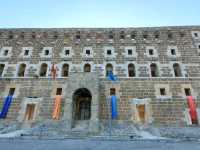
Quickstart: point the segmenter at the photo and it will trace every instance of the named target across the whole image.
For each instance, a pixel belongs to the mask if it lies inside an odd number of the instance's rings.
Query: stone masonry
[[[26,104],[36,104],[34,116],[30,122],[32,123],[45,120],[51,120],[55,97],[57,88],[62,88],[62,101],[61,120],[66,123],[66,130],[71,130],[73,127],[73,95],[76,90],[81,88],[85,88],[89,90],[92,98],[90,108],[91,117],[88,122],[88,129],[92,132],[97,132],[100,126],[100,123],[108,119],[108,101],[111,94],[110,91],[114,89],[114,93],[118,99],[118,117],[117,121],[121,122],[126,121],[136,124],[152,124],[156,126],[187,126],[193,124],[188,116],[187,95],[193,95],[197,104],[197,111],[200,117],[199,105],[200,95],[200,26],[178,26],[176,27],[127,28],[84,28],[26,29],[0,29],[0,97],[0,106],[2,106],[4,98],[7,96],[11,88],[15,88],[12,103],[7,117],[4,122],[17,121],[23,124],[26,108]],[[115,82],[107,80],[106,73],[108,70],[112,70],[113,74],[118,76],[118,80]],[[52,79],[51,70],[54,63],[58,72],[55,80]],[[41,69],[44,63],[47,67],[44,75]],[[63,65],[67,66],[64,73]],[[22,63],[25,67],[24,71],[22,68]]]

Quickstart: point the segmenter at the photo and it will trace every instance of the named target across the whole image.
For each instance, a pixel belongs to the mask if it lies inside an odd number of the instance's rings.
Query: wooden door
[[[25,116],[25,120],[28,121],[33,120],[35,108],[35,104],[27,104]]]
[[[139,105],[137,105],[137,109],[139,118],[142,123],[145,123],[145,105],[143,104]]]

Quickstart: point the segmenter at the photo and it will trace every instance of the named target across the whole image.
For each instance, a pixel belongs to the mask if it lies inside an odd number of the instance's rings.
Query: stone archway
[[[77,129],[77,127],[80,123],[79,121],[84,124],[84,121],[87,125],[87,129],[89,133],[95,133],[99,131],[99,79],[96,73],[97,72],[88,72],[86,73],[70,73],[68,79],[65,83],[64,89],[65,93],[64,95],[65,103],[65,107],[64,111],[63,120],[65,120],[66,124],[65,125],[67,131],[73,131]],[[80,114],[81,110],[85,113],[84,115]],[[83,108],[80,108],[80,104],[81,106]],[[77,113],[76,111],[77,108]],[[74,124],[77,123],[76,125]]]
[[[73,109],[72,113],[73,120],[89,120],[91,117],[91,106],[92,96],[90,91],[86,88],[80,88],[76,90],[73,95]]]

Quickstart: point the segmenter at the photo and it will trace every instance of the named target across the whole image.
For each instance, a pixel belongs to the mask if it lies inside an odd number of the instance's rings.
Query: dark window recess
[[[154,35],[155,39],[159,39],[160,36],[159,32],[156,32]]]
[[[25,56],[29,55],[29,50],[25,50],[24,53]]]
[[[70,54],[70,50],[65,50],[65,55],[69,55]]]
[[[120,36],[120,39],[125,39],[125,37],[122,33]]]
[[[5,64],[0,64],[0,76],[2,76],[4,70]]]
[[[56,95],[62,95],[62,88],[57,88]]]
[[[49,55],[49,50],[45,50],[45,55]]]
[[[175,49],[171,49],[171,55],[176,55],[176,50]]]
[[[90,50],[86,50],[86,54],[89,55],[90,55]]]
[[[9,35],[9,39],[13,39],[13,35]]]
[[[9,93],[10,96],[13,96],[15,91],[15,88],[10,88]]]
[[[135,39],[136,38],[136,34],[131,34],[131,39]]]
[[[76,35],[76,39],[79,40],[80,40],[81,36],[80,38],[80,35]]]
[[[4,51],[4,56],[7,56],[9,51],[7,50]]]
[[[197,37],[198,37],[198,33],[194,33],[194,36]]]
[[[128,49],[128,55],[132,55],[133,54],[132,49]]]
[[[172,33],[168,33],[168,39],[172,39],[173,38],[173,34]]]
[[[198,47],[200,50],[200,45]]]
[[[184,89],[185,91],[185,95],[187,96],[191,96],[191,92],[190,88],[186,88]]]
[[[107,55],[111,55],[112,53],[112,51],[111,50],[107,50]]]
[[[149,55],[154,55],[154,50],[153,49],[149,49]]]
[[[115,95],[116,93],[116,89],[114,88],[110,88],[110,95]]]
[[[143,36],[144,39],[147,39],[148,37],[147,33],[146,35],[145,33]]]
[[[110,34],[109,37],[109,39],[113,39],[114,38],[112,34]]]
[[[166,95],[166,91],[165,88],[160,88],[160,95]]]

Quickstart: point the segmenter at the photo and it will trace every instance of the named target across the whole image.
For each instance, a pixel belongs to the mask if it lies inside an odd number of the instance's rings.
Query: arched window
[[[47,74],[48,65],[45,63],[44,62],[41,66],[40,71],[40,75],[41,77],[45,77]]]
[[[26,64],[20,64],[18,71],[18,77],[24,77],[25,74]]]
[[[150,65],[151,75],[151,77],[158,77],[159,75],[158,69],[157,65],[153,63],[153,64]]]
[[[69,74],[69,65],[67,64],[63,64],[62,69],[62,77],[67,77]]]
[[[113,72],[113,68],[112,64],[107,64],[106,67],[106,76],[108,76],[109,72]]]
[[[176,64],[173,64],[174,73],[175,77],[181,77],[182,75],[180,65],[178,63],[174,63]]]
[[[2,76],[4,70],[5,64],[0,64],[0,76]]]
[[[84,67],[84,72],[91,72],[91,65],[89,64],[85,64]]]
[[[135,68],[134,64],[129,64],[128,67],[128,73],[129,77],[134,77],[135,75]]]

